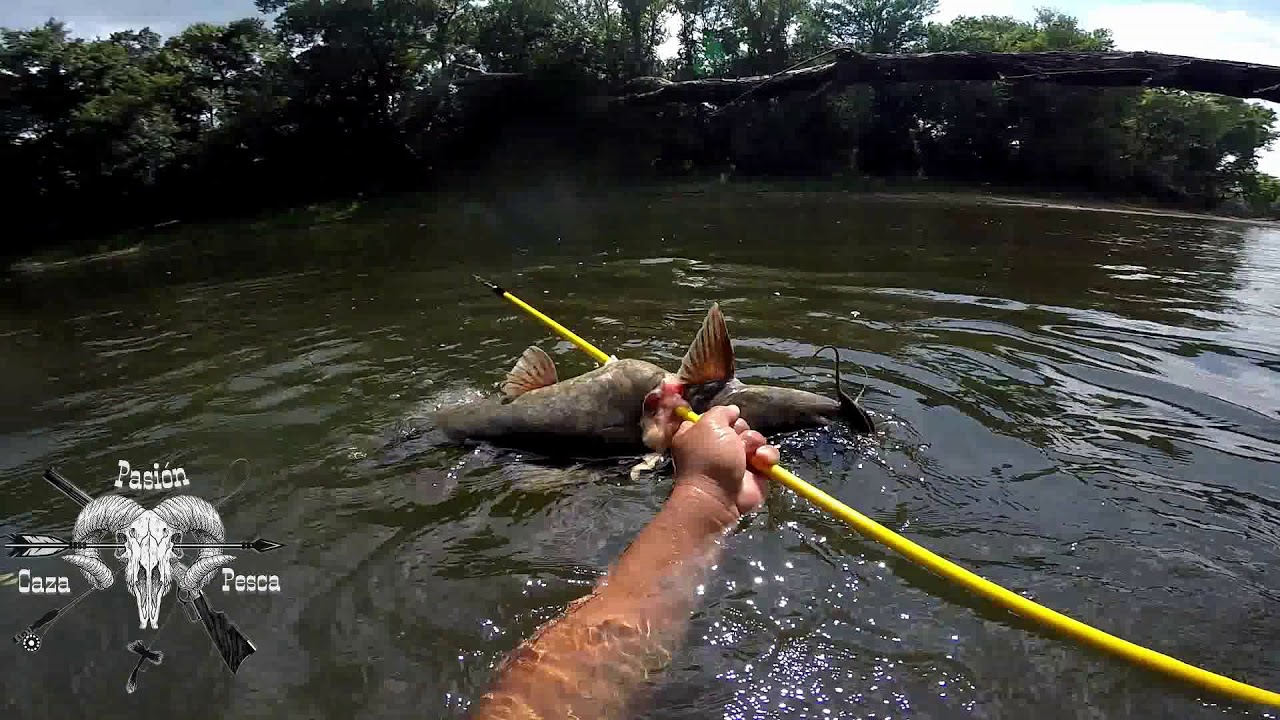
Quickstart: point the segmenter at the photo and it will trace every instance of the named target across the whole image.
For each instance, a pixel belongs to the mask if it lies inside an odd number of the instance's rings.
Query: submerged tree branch
[[[919,54],[872,54],[840,49],[835,61],[773,75],[738,78],[714,78],[676,82],[646,78],[654,88],[613,99],[615,104],[635,106],[668,103],[697,103],[726,104],[754,87],[751,97],[768,98],[799,91],[832,90],[855,84],[885,85],[906,82],[969,81],[1037,82],[1100,87],[1158,87],[1280,102],[1280,67],[1147,52],[1038,52],[1016,53],[974,52],[942,52]]]

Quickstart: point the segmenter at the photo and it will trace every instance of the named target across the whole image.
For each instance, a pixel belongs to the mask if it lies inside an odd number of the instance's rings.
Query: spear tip
[[[501,297],[505,292],[505,290],[496,284],[489,281],[479,276],[473,274],[473,278],[487,287],[496,294]]]

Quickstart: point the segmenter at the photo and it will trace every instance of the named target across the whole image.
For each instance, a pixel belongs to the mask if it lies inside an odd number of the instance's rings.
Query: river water
[[[881,198],[820,192],[654,191],[583,196],[548,191],[435,204],[422,201],[299,222],[232,225],[176,231],[165,248],[13,276],[3,284],[0,443],[0,531],[71,535],[77,508],[40,478],[52,465],[92,495],[113,491],[119,462],[185,469],[190,493],[217,503],[230,540],[263,537],[286,545],[265,555],[235,550],[238,574],[279,576],[279,593],[226,592],[220,575],[205,593],[258,647],[233,678],[201,628],[165,597],[159,630],[138,630],[136,605],[121,583],[87,597],[48,628],[35,654],[1,642],[6,717],[461,718],[505,652],[588,588],[658,508],[669,490],[670,472],[634,484],[622,464],[561,467],[483,448],[453,448],[406,432],[406,418],[489,391],[530,343],[550,351],[565,378],[594,367],[591,360],[473,282],[472,272],[494,279],[607,351],[675,366],[713,300],[725,310],[743,378],[830,392],[830,360],[811,358],[820,345],[838,345],[881,433],[868,440],[839,428],[778,438],[788,468],[873,518],[981,575],[1084,622],[1233,678],[1280,691],[1280,353],[1280,230],[1249,224],[1023,206],[934,197]],[[780,489],[780,500],[732,536],[690,628],[689,641],[656,687],[646,718],[1185,718],[1266,716],[1256,707],[1226,703],[1046,633],[944,583]],[[13,634],[88,587],[84,577],[60,559],[3,560],[0,572],[68,576],[73,595],[24,595],[11,580],[0,589],[3,634]],[[133,638],[165,653],[127,695]],[[227,469],[238,457],[249,461],[244,486]],[[131,493],[150,508],[164,492]]]

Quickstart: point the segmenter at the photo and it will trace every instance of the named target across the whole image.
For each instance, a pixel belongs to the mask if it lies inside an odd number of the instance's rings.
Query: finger
[[[740,417],[740,408],[736,405],[715,406],[701,416],[710,419],[713,424],[720,425],[727,427],[732,427]]]
[[[681,437],[691,431],[694,425],[691,421],[686,420],[681,422],[672,437],[673,440]]]
[[[765,440],[761,434],[755,431],[749,431],[740,436],[743,441],[744,451],[746,464],[749,469],[758,469],[755,458],[755,451],[765,444]]]
[[[661,421],[669,436],[676,434],[684,421],[682,417],[676,412],[676,406],[661,408]]]
[[[753,465],[768,467],[779,464],[780,460],[780,455],[778,449],[771,445],[766,444],[759,447],[755,450],[752,456],[754,460]]]
[[[737,434],[742,435],[751,429],[744,419],[740,418],[734,422],[732,427]]]

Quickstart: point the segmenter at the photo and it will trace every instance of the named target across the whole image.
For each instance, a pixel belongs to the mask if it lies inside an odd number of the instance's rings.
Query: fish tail
[[[859,405],[857,401],[849,396],[843,389],[842,384],[841,359],[839,349],[831,345],[824,345],[814,353],[815,357],[824,350],[830,349],[833,353],[834,359],[835,389],[836,395],[841,407],[841,415],[855,431],[869,434],[875,431],[874,421],[870,417]],[[859,393],[859,399],[866,386]]]

